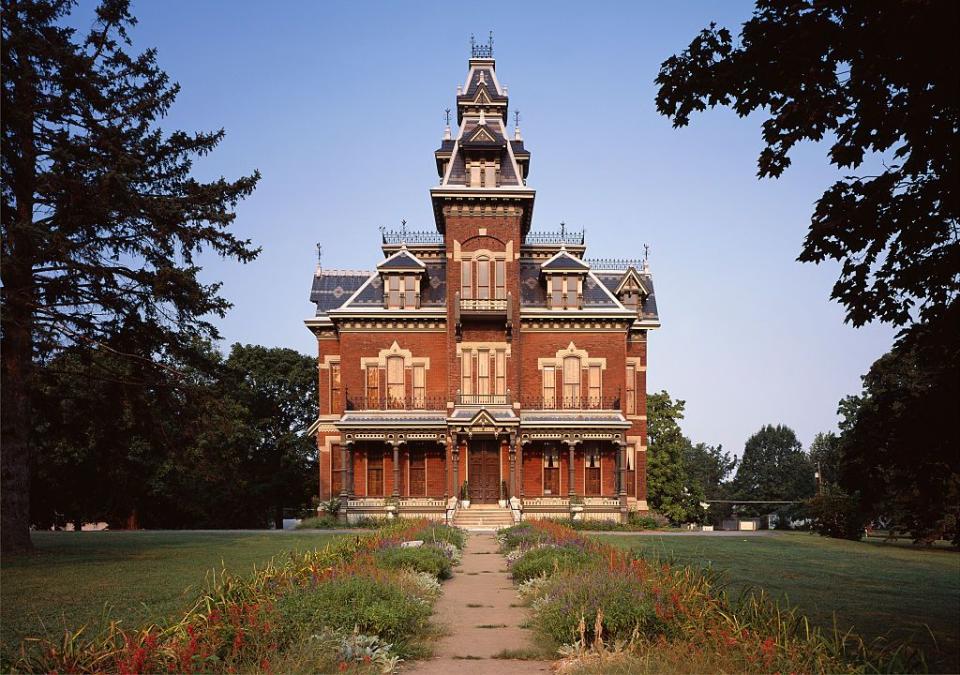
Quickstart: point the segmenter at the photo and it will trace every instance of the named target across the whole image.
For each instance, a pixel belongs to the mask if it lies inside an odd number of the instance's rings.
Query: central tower
[[[457,133],[454,138],[448,121],[441,147],[434,153],[441,184],[430,191],[437,229],[444,237],[446,256],[446,286],[453,291],[447,306],[448,325],[454,328],[450,333],[449,355],[450,391],[455,392],[459,403],[509,404],[508,397],[493,387],[479,391],[462,391],[460,373],[462,366],[459,344],[511,343],[520,306],[519,271],[520,248],[531,224],[535,193],[526,183],[531,155],[524,147],[518,123],[511,139],[507,130],[509,96],[497,77],[491,37],[487,45],[473,43],[465,83],[457,87],[456,106]],[[504,376],[507,389],[515,395],[519,393],[519,368],[508,368]],[[489,402],[477,399],[489,395]]]

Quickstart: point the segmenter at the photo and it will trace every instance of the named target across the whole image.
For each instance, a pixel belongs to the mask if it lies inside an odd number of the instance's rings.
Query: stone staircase
[[[496,505],[491,506],[485,505],[474,505],[468,509],[458,508],[453,520],[454,526],[468,530],[483,530],[488,531],[495,530],[513,525],[513,517],[510,508],[501,508]]]

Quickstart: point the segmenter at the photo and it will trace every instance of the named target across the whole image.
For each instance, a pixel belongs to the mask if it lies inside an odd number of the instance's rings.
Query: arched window
[[[568,356],[563,359],[563,407],[570,408],[578,408],[580,403],[580,358],[576,356]]]
[[[387,392],[389,403],[389,407],[403,407],[404,399],[404,361],[402,356],[392,356],[387,359]]]

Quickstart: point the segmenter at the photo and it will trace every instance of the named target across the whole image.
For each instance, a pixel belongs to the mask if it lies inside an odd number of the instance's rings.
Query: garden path
[[[531,630],[519,627],[528,619],[527,609],[518,605],[517,593],[493,534],[474,532],[468,538],[461,565],[456,568],[452,579],[444,583],[442,595],[435,605],[434,621],[448,631],[436,644],[433,658],[412,664],[411,672],[423,675],[446,675],[455,672],[459,675],[480,675],[506,673],[549,673],[550,661],[528,660],[506,660],[493,657],[507,650],[534,651]]]

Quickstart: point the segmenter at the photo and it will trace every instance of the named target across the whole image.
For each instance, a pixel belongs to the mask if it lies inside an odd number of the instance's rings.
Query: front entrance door
[[[471,441],[469,445],[469,468],[468,479],[470,499],[475,503],[494,503],[498,501],[500,494],[499,486],[500,478],[499,455],[499,443],[490,439],[490,441]]]

